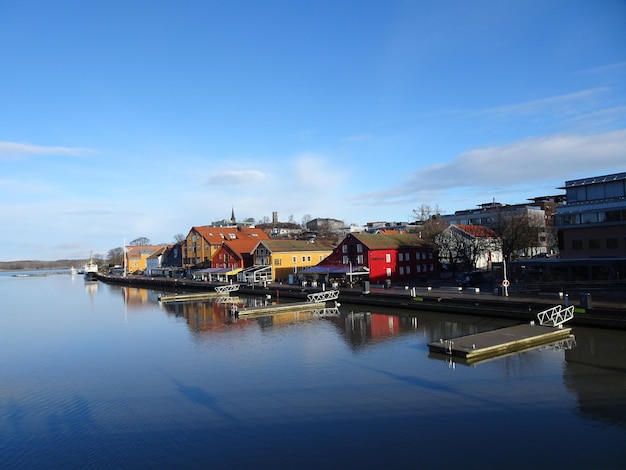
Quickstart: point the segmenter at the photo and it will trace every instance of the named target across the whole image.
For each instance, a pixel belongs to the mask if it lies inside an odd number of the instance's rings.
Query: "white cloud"
[[[0,157],[5,159],[10,158],[23,158],[29,156],[68,156],[75,157],[93,153],[94,149],[74,147],[50,146],[44,146],[14,142],[0,141]]]
[[[269,175],[261,171],[255,170],[227,170],[214,173],[208,178],[208,183],[212,185],[228,186],[229,185],[241,185],[261,181],[269,178]]]
[[[294,160],[292,167],[294,172],[294,177],[299,189],[323,190],[327,192],[336,188],[340,185],[343,180],[344,173],[340,164],[330,162],[327,158],[321,155],[313,154],[302,154]]]
[[[434,165],[416,170],[404,183],[388,190],[355,195],[351,198],[363,204],[398,204],[417,200],[436,201],[451,191],[478,194],[496,191],[500,194],[517,191],[522,187],[527,189],[526,198],[542,195],[531,192],[540,186],[556,188],[569,179],[626,171],[625,151],[626,147],[626,129],[615,131],[592,135],[574,135],[560,134],[543,137],[534,137],[512,142],[505,145],[474,149],[460,154],[451,161]]]

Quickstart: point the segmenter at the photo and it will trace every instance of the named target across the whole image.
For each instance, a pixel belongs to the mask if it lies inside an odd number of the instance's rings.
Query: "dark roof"
[[[621,172],[623,173],[619,173],[601,176],[584,178],[582,179],[566,181],[565,186],[558,189],[565,189],[573,187],[595,184],[604,183],[613,181],[626,180],[626,172]]]
[[[368,248],[371,249],[395,249],[407,247],[415,247],[430,246],[430,243],[426,240],[422,238],[417,234],[398,234],[384,233],[374,234],[361,233],[357,234],[352,234],[352,236]]]

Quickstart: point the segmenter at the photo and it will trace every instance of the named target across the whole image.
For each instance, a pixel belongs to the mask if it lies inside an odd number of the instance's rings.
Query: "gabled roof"
[[[486,227],[479,225],[454,224],[450,226],[453,227],[460,231],[461,231],[474,238],[499,238],[499,236],[492,230]]]
[[[195,226],[191,228],[194,230],[212,245],[219,245],[224,241],[244,239],[252,239],[256,241],[268,239],[268,235],[262,230],[257,228],[243,227],[224,227],[202,226]]]
[[[422,238],[417,234],[403,234],[381,233],[377,234],[359,233],[361,234],[354,233],[350,235],[370,249],[396,249],[406,247],[413,247],[430,246],[431,244],[426,240]]]
[[[162,246],[162,247],[158,249],[148,256],[149,260],[151,258],[156,258],[161,255],[165,252],[167,248],[166,246]]]
[[[260,241],[251,237],[250,238],[234,240],[226,241],[223,242],[223,245],[227,247],[233,253],[241,258],[243,254],[251,254]]]
[[[333,247],[331,244],[322,242],[316,242],[312,243],[305,240],[283,240],[269,239],[258,242],[258,245],[263,244],[271,253],[288,252],[303,252],[307,251],[311,252],[318,251],[332,251]]]
[[[126,246],[126,252],[128,258],[141,258],[142,255],[151,255],[156,251],[160,249],[165,247],[165,245],[132,245],[130,246]]]

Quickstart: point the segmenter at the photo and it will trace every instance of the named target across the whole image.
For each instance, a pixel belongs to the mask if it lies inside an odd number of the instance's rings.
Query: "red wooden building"
[[[436,246],[414,234],[381,234],[350,234],[337,246],[331,254],[316,267],[322,272],[324,267],[337,273],[337,267],[341,267],[348,277],[356,272],[369,270],[369,281],[373,283],[396,282],[415,280],[425,280],[439,277],[439,266]]]

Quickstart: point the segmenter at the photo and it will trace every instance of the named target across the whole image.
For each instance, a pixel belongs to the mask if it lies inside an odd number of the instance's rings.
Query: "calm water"
[[[470,366],[429,357],[427,342],[513,324],[502,320],[421,313],[414,316],[394,316],[383,310],[344,305],[338,317],[323,318],[289,315],[264,319],[229,321],[223,306],[208,301],[159,306],[156,292],[92,283],[63,274],[40,277],[16,277],[0,272],[0,468],[434,468],[626,468],[626,332],[576,328],[574,349],[543,348]]]

